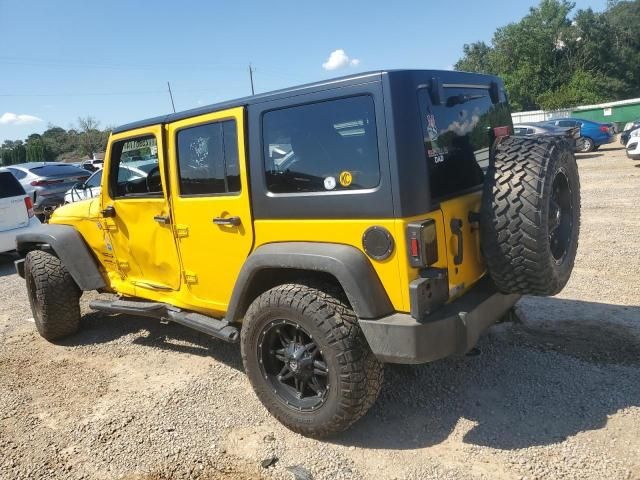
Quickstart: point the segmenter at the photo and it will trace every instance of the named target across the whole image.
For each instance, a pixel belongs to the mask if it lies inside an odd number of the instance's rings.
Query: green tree
[[[89,116],[77,118],[80,131],[79,136],[79,148],[83,155],[91,156],[95,153],[101,152],[105,150],[108,137],[108,133],[104,132],[99,129],[100,122],[93,117]]]
[[[497,29],[489,46],[480,41],[463,47],[463,56],[455,65],[455,69],[494,74],[502,76],[514,109],[558,108],[640,95],[640,37],[637,33],[637,26],[640,22],[640,1],[610,1],[605,12],[597,13],[590,9],[580,10],[571,18],[575,4],[566,0],[542,0],[538,6],[530,9],[529,13],[518,22],[509,24]]]

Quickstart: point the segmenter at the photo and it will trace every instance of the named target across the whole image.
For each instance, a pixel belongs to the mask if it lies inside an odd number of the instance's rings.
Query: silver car
[[[13,165],[6,167],[18,180],[32,199],[34,212],[40,216],[64,203],[64,198],[66,191],[75,184],[85,182],[91,173],[75,165],[53,162],[35,162]]]
[[[99,169],[84,183],[81,182],[75,185],[65,193],[64,200],[65,204],[92,198],[99,196],[101,189],[101,184],[103,169]],[[158,165],[157,160],[153,161],[133,162],[128,162],[128,165],[121,165],[118,174],[118,182],[126,182],[133,179],[147,177],[147,174]]]

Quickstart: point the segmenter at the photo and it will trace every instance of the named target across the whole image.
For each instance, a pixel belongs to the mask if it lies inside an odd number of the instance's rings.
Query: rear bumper
[[[520,295],[505,295],[497,292],[488,279],[483,279],[465,295],[419,321],[409,314],[397,313],[375,320],[360,320],[359,324],[374,354],[382,361],[390,363],[416,364],[430,362],[453,355],[466,353],[476,344],[481,334],[490,326],[497,322],[519,300]]]
[[[594,144],[597,146],[605,145],[606,144],[612,143],[614,142],[616,137],[614,136],[607,137],[598,139],[594,139]]]
[[[64,203],[64,199],[66,191],[61,191],[61,192],[52,194],[42,195],[36,192],[35,199],[33,207],[35,213],[40,214],[44,213],[45,208],[56,208]]]

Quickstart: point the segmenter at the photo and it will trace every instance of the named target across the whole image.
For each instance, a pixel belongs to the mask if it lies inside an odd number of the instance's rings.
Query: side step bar
[[[105,301],[97,300],[90,303],[90,308],[108,313],[127,314],[155,318],[174,322],[230,343],[237,343],[239,339],[239,330],[224,319],[218,319],[201,314],[193,312],[184,311],[180,309],[163,303],[131,300],[125,300]]]

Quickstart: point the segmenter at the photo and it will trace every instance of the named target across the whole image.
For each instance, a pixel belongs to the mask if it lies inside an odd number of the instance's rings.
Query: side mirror
[[[87,187],[86,183],[80,182],[79,182],[74,185],[74,188],[82,190],[86,190],[87,188]]]

